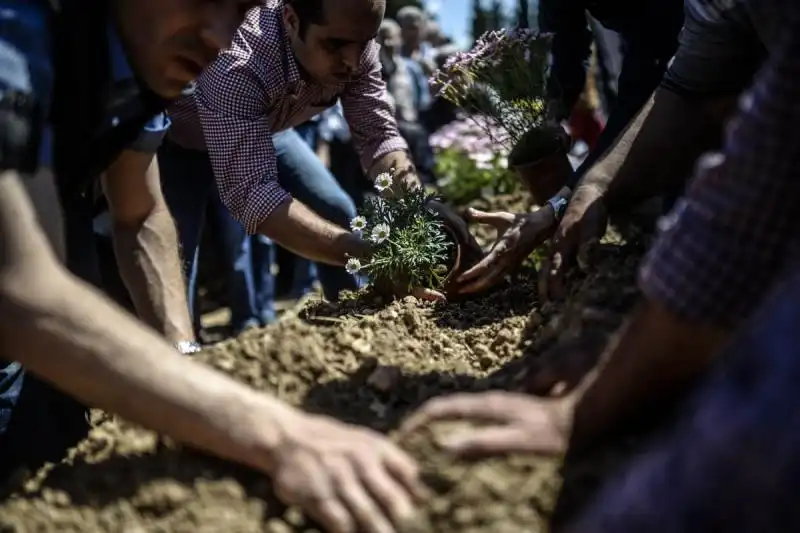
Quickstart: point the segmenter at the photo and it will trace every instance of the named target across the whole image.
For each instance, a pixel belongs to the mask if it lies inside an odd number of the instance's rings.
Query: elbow
[[[166,203],[163,198],[153,198],[152,201],[143,202],[139,205],[133,206],[133,209],[111,209],[111,229],[113,234],[136,235],[145,229],[150,228],[160,232],[166,231],[174,227],[172,216]]]

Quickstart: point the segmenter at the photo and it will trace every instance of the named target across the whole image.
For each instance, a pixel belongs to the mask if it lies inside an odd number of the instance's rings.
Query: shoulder
[[[235,34],[230,47],[222,51],[215,60],[198,80],[198,87],[203,94],[212,90],[218,89],[235,94],[244,90],[250,90],[255,83],[261,90],[268,91],[284,83],[285,38],[280,11],[277,6],[277,1],[273,0],[249,11],[244,21]]]
[[[365,48],[361,56],[360,69],[362,73],[368,73],[376,70],[380,70],[381,66],[380,57],[380,45],[375,40],[371,40]]]

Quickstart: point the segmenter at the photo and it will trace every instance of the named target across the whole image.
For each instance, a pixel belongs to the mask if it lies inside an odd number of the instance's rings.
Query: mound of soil
[[[635,299],[634,274],[641,251],[639,246],[605,245],[595,273],[572,281],[572,293],[565,303],[538,308],[533,275],[480,298],[438,306],[408,298],[387,304],[369,295],[353,295],[336,304],[317,302],[275,325],[214,346],[197,358],[251,386],[310,410],[391,434],[408,414],[427,398],[452,392],[515,387],[526,358],[538,358],[550,348],[589,333],[605,335],[614,330]],[[284,507],[271,493],[269,480],[257,473],[181,448],[127,422],[105,417],[62,464],[48,466],[10,486],[12,493],[0,502],[0,531],[7,533],[67,531],[129,533],[269,532],[274,533],[319,531],[296,509]],[[515,456],[476,461],[455,460],[436,447],[437,436],[459,424],[447,423],[409,437],[402,445],[421,462],[425,479],[435,495],[424,505],[422,532],[544,532],[562,482],[557,459]],[[590,475],[600,479],[607,469],[605,463]],[[591,483],[582,478],[577,487],[584,492]]]

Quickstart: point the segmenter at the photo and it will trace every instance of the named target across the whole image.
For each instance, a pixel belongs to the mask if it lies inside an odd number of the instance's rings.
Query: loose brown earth
[[[387,305],[366,294],[336,304],[314,303],[276,325],[209,348],[198,359],[254,387],[309,410],[391,433],[414,408],[430,397],[453,392],[515,387],[526,358],[537,358],[555,345],[612,332],[636,297],[633,281],[641,246],[606,244],[595,273],[572,281],[572,293],[565,303],[539,309],[532,275],[484,297],[437,307],[408,298]],[[10,487],[14,494],[0,502],[0,533],[16,533],[62,531],[137,533],[267,532],[280,533],[319,531],[295,509],[287,509],[271,495],[269,481],[261,475],[169,444],[150,433],[124,422],[105,418],[63,464],[49,466]],[[422,464],[425,479],[435,496],[424,504],[422,532],[507,533],[544,532],[562,482],[557,459],[517,456],[474,461],[454,460],[436,447],[437,436],[453,429],[453,424],[443,424],[400,443]],[[565,490],[584,494],[608,467],[603,460],[584,469],[573,483],[568,477]],[[514,207],[525,198],[505,198],[481,207]]]

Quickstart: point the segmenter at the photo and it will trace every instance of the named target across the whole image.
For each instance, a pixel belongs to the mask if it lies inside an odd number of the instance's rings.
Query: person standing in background
[[[433,151],[429,141],[430,135],[420,119],[430,109],[431,97],[428,80],[419,61],[402,55],[401,27],[392,19],[385,19],[380,26],[377,41],[381,47],[382,75],[393,102],[395,116],[399,132],[407,142],[422,183],[431,184],[435,183],[434,167],[435,163]]]
[[[431,76],[437,67],[435,59],[435,48],[427,41],[428,33],[428,18],[424,11],[414,6],[405,6],[398,11],[396,19],[401,29],[401,56],[417,61],[420,65],[426,77]]]

